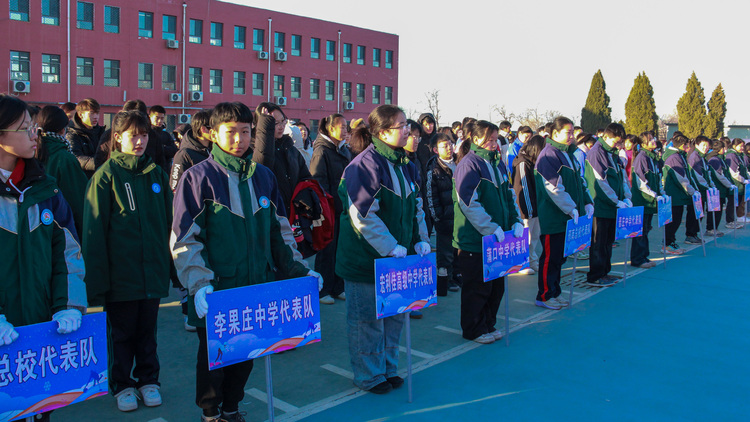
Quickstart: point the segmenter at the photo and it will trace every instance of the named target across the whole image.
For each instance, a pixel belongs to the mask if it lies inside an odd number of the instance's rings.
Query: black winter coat
[[[526,154],[520,154],[513,160],[513,186],[516,196],[516,203],[520,212],[521,218],[526,219],[534,218],[538,216],[534,170],[535,164]]]
[[[454,209],[454,204],[452,195],[453,187],[453,172],[450,167],[443,162],[438,156],[434,156],[428,163],[425,185],[426,204],[436,232],[447,235],[453,235]]]
[[[335,208],[335,215],[338,217],[343,211],[343,205],[338,194],[338,187],[342,177],[344,170],[351,160],[351,154],[347,147],[343,147],[339,148],[333,141],[321,134],[319,134],[313,145],[313,152],[310,167],[310,172],[313,178],[319,182],[325,191],[333,196]]]
[[[76,157],[82,169],[88,178],[91,178],[96,169],[94,158],[101,138],[106,128],[103,126],[96,126],[90,129],[86,128],[76,113],[72,124],[68,129],[66,136],[67,141],[70,145],[71,151]]]
[[[211,148],[211,144],[207,147],[202,145],[198,139],[196,139],[191,128],[184,136],[179,150],[175,156],[170,174],[170,186],[173,192],[175,191],[178,183],[183,173],[192,166],[208,158]]]

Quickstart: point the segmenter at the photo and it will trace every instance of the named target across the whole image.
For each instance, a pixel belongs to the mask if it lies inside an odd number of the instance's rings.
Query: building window
[[[365,65],[366,53],[366,47],[364,46],[358,46],[357,49],[357,64],[360,65]]]
[[[326,42],[326,60],[330,61],[334,61],[335,59],[336,51],[336,42],[334,41],[330,41],[330,40]]]
[[[210,27],[210,45],[215,46],[222,46],[223,42],[223,23],[211,22]]]
[[[386,85],[385,90],[385,97],[384,104],[392,104],[393,102],[393,88]]]
[[[373,67],[380,67],[381,55],[381,49],[377,48],[373,48],[373,57],[372,61]]]
[[[246,28],[243,26],[234,26],[234,49],[245,49],[246,37]]]
[[[233,93],[236,95],[244,95],[246,92],[245,88],[246,72],[242,71],[235,71],[234,76]]]
[[[275,75],[274,78],[274,87],[273,85],[274,92],[273,92],[275,97],[283,97],[284,95],[284,79],[285,79],[283,75]]]
[[[198,43],[198,44],[202,43],[202,34],[203,22],[202,20],[190,19],[189,30],[189,39],[188,39],[190,43]]]
[[[342,93],[342,100],[346,102],[351,102],[352,100],[352,83],[350,82],[343,82]]]
[[[188,91],[202,91],[202,68],[190,67],[188,74]]]
[[[292,56],[301,56],[301,39],[302,39],[301,35],[292,35],[291,40],[291,52]]]
[[[76,81],[78,85],[94,85],[94,79],[93,58],[81,57],[77,57],[77,65],[76,69],[77,73],[77,81]]]
[[[210,69],[210,83],[209,92],[214,93],[221,94],[222,92],[223,71],[219,69]]]
[[[142,89],[153,89],[153,64],[149,63],[138,63],[138,87]]]
[[[60,11],[60,4],[59,0],[42,0],[42,23],[50,25],[59,25]]]
[[[104,77],[103,81],[105,87],[120,87],[120,60],[112,60],[104,59]]]
[[[343,62],[346,63],[351,63],[352,61],[352,44],[347,43],[343,43]]]
[[[50,54],[42,54],[42,83],[60,83],[60,55]]]
[[[318,79],[310,79],[310,99],[312,100],[316,100],[320,99],[320,80]]]
[[[284,51],[285,47],[285,33],[279,32],[275,32],[274,35],[274,50],[275,52]]]
[[[138,33],[139,37],[149,38],[153,38],[153,13],[149,12],[139,11],[139,29]]]
[[[385,68],[390,70],[393,66],[393,51],[389,50],[386,50],[385,57]]]
[[[29,21],[29,0],[10,0],[10,19],[20,21]]]
[[[319,126],[319,119],[311,119],[309,129],[310,127],[310,135],[311,139],[316,139],[317,137]]]
[[[94,20],[94,7],[93,3],[82,2],[80,0],[77,4],[77,29],[93,30]]]
[[[176,24],[177,20],[176,16],[168,15],[163,15],[162,32],[162,39],[167,40],[176,40]]]
[[[315,59],[319,59],[320,55],[320,39],[318,38],[311,38],[310,50],[311,52],[310,57]]]
[[[260,96],[264,95],[264,73],[253,73],[252,78],[252,94],[255,95]]]
[[[335,81],[331,80],[326,80],[325,83],[325,100],[329,101],[333,101],[334,100],[335,90]]]
[[[301,98],[301,78],[299,77],[291,77],[291,97],[294,98]]]
[[[176,91],[176,65],[162,65],[162,90]]]
[[[365,101],[365,85],[363,84],[358,83],[357,85],[356,83],[356,102],[360,103],[364,103]]]
[[[256,51],[263,51],[264,39],[264,30],[262,29],[254,29],[253,32],[253,50]]]
[[[119,33],[120,21],[120,8],[112,6],[104,6],[104,32],[109,33]]]
[[[380,104],[380,91],[381,87],[378,85],[373,85],[372,88],[372,103],[375,104]]]
[[[15,80],[19,80],[30,81],[30,52],[10,51],[11,73],[11,79]]]

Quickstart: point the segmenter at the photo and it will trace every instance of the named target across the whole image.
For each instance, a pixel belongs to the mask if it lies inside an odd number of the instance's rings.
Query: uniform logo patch
[[[45,225],[50,225],[53,221],[53,213],[48,209],[44,209],[41,214],[41,218],[40,216],[41,222]]]
[[[410,187],[413,192],[414,190],[415,192],[415,185],[412,181],[410,184]]]
[[[157,183],[153,183],[152,185],[152,189],[154,193],[158,193],[157,194],[161,192],[161,186]]]
[[[263,196],[259,199],[259,203],[262,208],[268,208],[270,205],[270,201],[267,197]]]

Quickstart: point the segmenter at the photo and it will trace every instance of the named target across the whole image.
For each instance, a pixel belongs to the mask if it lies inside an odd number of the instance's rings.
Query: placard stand
[[[407,353],[407,381],[408,399],[408,403],[412,403],[413,399],[412,386],[412,357],[410,323],[410,318],[409,314],[404,314],[405,316],[406,345]]]
[[[505,307],[505,338],[506,346],[509,346],[509,330],[510,326],[509,322],[510,318],[509,305],[509,285],[508,276],[503,277],[504,281],[504,285]]]
[[[575,278],[577,267],[577,257],[578,253],[574,253],[576,254],[573,254],[574,258],[573,268],[571,276],[570,288],[569,297],[569,307],[571,307],[572,309],[573,303],[573,292],[574,288]]]
[[[268,412],[268,417],[270,422],[274,422],[274,415],[273,392],[272,370],[271,365],[271,355],[265,355],[265,368],[267,396]]]
[[[666,252],[667,248],[666,239],[666,223],[663,227],[662,225],[663,233],[663,238],[662,243],[663,245],[662,250],[664,267],[666,270],[667,266],[667,261],[666,257],[667,253]]]
[[[626,280],[627,276],[628,266],[629,266],[628,261],[630,256],[631,238],[627,238],[626,241],[626,247],[625,251],[626,253],[624,261],[623,277],[622,279],[623,283],[623,287],[625,287]]]

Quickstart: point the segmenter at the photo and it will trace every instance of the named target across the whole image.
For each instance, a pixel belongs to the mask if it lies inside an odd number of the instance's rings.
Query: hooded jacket
[[[433,132],[431,135],[427,135],[422,139],[420,141],[417,147],[416,153],[421,164],[420,171],[421,180],[426,180],[427,164],[434,155],[432,148],[433,139],[438,132],[437,121],[432,113],[421,113],[417,121],[420,126],[426,118],[430,117],[435,123]]]
[[[587,153],[586,160],[585,178],[588,185],[589,192],[594,202],[594,217],[615,219],[617,214],[617,205],[619,201],[631,198],[631,191],[627,181],[625,171],[616,149],[606,144],[603,139],[599,139]]]
[[[664,163],[662,179],[665,193],[671,197],[673,206],[692,205],[692,196],[696,190],[695,182],[693,181],[689,171],[688,164],[684,152],[670,145],[666,150],[663,156]]]
[[[76,230],[78,234],[82,233],[83,209],[87,183],[88,179],[79,164],[74,155],[69,151],[69,145],[65,139],[58,135],[45,133],[41,138],[42,143],[46,152],[46,160],[42,163],[45,167],[46,172],[55,179],[64,197],[68,203],[73,214]]]
[[[343,212],[343,207],[341,199],[337,193],[338,187],[346,167],[352,159],[349,150],[341,143],[336,142],[321,133],[318,136],[313,145],[313,151],[310,166],[311,177],[318,181],[325,191],[334,197],[334,210],[337,217]]]
[[[454,161],[449,164],[444,161],[436,154],[428,164],[425,184],[427,203],[431,218],[436,231],[444,235],[453,235],[454,217],[453,186],[453,174],[456,166]]]
[[[195,136],[190,128],[183,137],[179,150],[174,158],[170,174],[170,189],[174,192],[183,173],[192,166],[208,158],[211,150],[211,142],[208,146],[204,146]]]
[[[513,188],[516,195],[516,199],[520,214],[522,219],[529,219],[538,217],[536,190],[536,182],[534,174],[534,168],[535,164],[528,155],[525,154],[515,155],[513,162],[513,171],[511,172],[513,180]]]
[[[657,214],[657,197],[665,195],[664,191],[661,185],[661,177],[656,160],[656,155],[652,152],[645,149],[641,149],[636,156],[631,167],[631,185],[632,201],[634,206],[644,206],[644,214]]]
[[[94,158],[102,136],[106,129],[104,126],[95,126],[90,129],[85,126],[80,119],[79,115],[76,113],[73,120],[72,125],[68,127],[68,131],[66,137],[70,145],[70,149],[74,156],[77,158],[81,168],[85,173],[88,179],[91,177],[96,169]]]

